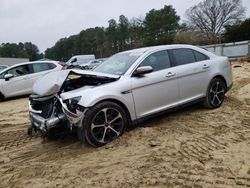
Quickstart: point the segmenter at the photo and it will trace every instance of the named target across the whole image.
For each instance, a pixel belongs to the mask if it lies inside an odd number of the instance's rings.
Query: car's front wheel
[[[5,97],[3,96],[1,92],[0,93],[0,102],[4,101]]]
[[[111,102],[102,102],[93,107],[93,108],[86,113],[83,123],[83,129],[85,134],[86,140],[89,144],[93,146],[98,147],[102,146],[112,141],[122,135],[127,125],[127,117],[125,112],[122,107],[121,107],[115,103]]]
[[[204,106],[208,108],[217,108],[221,106],[224,100],[226,91],[226,85],[223,80],[222,80],[219,78],[213,78],[208,87],[206,97],[204,102]]]

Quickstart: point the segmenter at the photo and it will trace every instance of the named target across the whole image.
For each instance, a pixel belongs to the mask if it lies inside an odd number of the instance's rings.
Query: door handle
[[[172,77],[173,77],[177,74],[170,72],[165,76],[169,78]]]
[[[208,69],[210,67],[208,65],[204,64],[202,68],[204,69]]]

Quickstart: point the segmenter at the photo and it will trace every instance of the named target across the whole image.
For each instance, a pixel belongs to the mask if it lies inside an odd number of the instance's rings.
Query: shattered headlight
[[[77,96],[79,97],[73,97],[75,98],[68,99],[64,101],[67,106],[68,110],[69,110],[74,113],[76,114],[76,110],[82,111],[84,107],[83,107],[79,105],[78,106],[78,102],[81,100],[81,96]]]

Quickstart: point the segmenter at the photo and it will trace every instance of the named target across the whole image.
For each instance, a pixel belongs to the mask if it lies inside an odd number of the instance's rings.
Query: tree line
[[[157,45],[164,44],[169,44],[173,42],[174,33],[178,30],[180,18],[177,14],[175,10],[172,6],[164,6],[164,8],[157,10],[153,9],[146,14],[145,18],[132,18],[130,21],[125,15],[120,15],[118,21],[114,19],[108,20],[108,28],[100,27],[91,28],[81,31],[78,35],[74,35],[67,38],[60,39],[52,48],[48,48],[45,52],[45,55],[47,58],[63,60],[64,61],[68,59],[72,56],[78,54],[95,54],[97,58],[107,57],[115,53],[126,50],[140,47],[145,46]]]
[[[58,60],[62,61],[66,61],[74,55],[83,54],[95,54],[97,58],[107,57],[115,53],[122,51],[140,47],[166,44],[181,43],[197,45],[202,45],[226,42],[232,42],[244,40],[250,40],[250,19],[245,20],[245,9],[242,5],[241,0],[205,0],[191,7],[185,13],[186,20],[180,25],[180,16],[178,16],[175,9],[170,5],[166,5],[161,9],[157,10],[153,9],[146,13],[145,17],[128,19],[125,15],[120,15],[118,20],[113,19],[109,20],[107,28],[101,27],[89,28],[81,31],[79,34],[60,39],[53,47],[47,49],[44,54],[39,54],[38,48],[33,43],[25,43],[13,44],[7,43],[0,45],[0,56],[11,57],[28,57],[32,60],[45,56],[46,58]]]
[[[41,54],[39,54],[39,50],[37,46],[36,45],[31,43],[32,42],[28,42],[22,43],[21,42],[17,44],[15,43],[2,43],[0,46],[0,57],[4,57],[21,58],[27,58],[31,61],[39,59],[43,57],[43,55]]]

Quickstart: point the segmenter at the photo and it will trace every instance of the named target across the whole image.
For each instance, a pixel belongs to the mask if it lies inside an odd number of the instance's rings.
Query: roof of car
[[[175,44],[171,45],[162,45],[156,46],[146,47],[134,49],[122,52],[120,53],[143,53],[156,50],[161,49],[165,49],[180,48],[191,48],[195,47],[191,45],[179,44]]]
[[[34,64],[39,63],[58,63],[58,61],[49,61],[45,60],[47,61],[35,61],[25,62],[13,65],[13,67],[16,66],[27,64],[32,64],[36,63]]]
[[[43,61],[33,61],[20,63],[10,66],[0,71],[0,73],[1,73],[14,67],[20,66],[21,65],[39,63],[57,63],[60,61],[56,61],[47,60]]]
[[[120,54],[125,53],[132,53],[134,55],[139,56],[146,53],[150,53],[159,50],[175,49],[178,48],[187,48],[195,50],[205,54],[209,56],[210,57],[216,57],[216,55],[211,52],[208,51],[200,47],[192,45],[184,44],[174,44],[170,45],[163,45],[147,47],[139,48],[122,52],[120,52]]]

